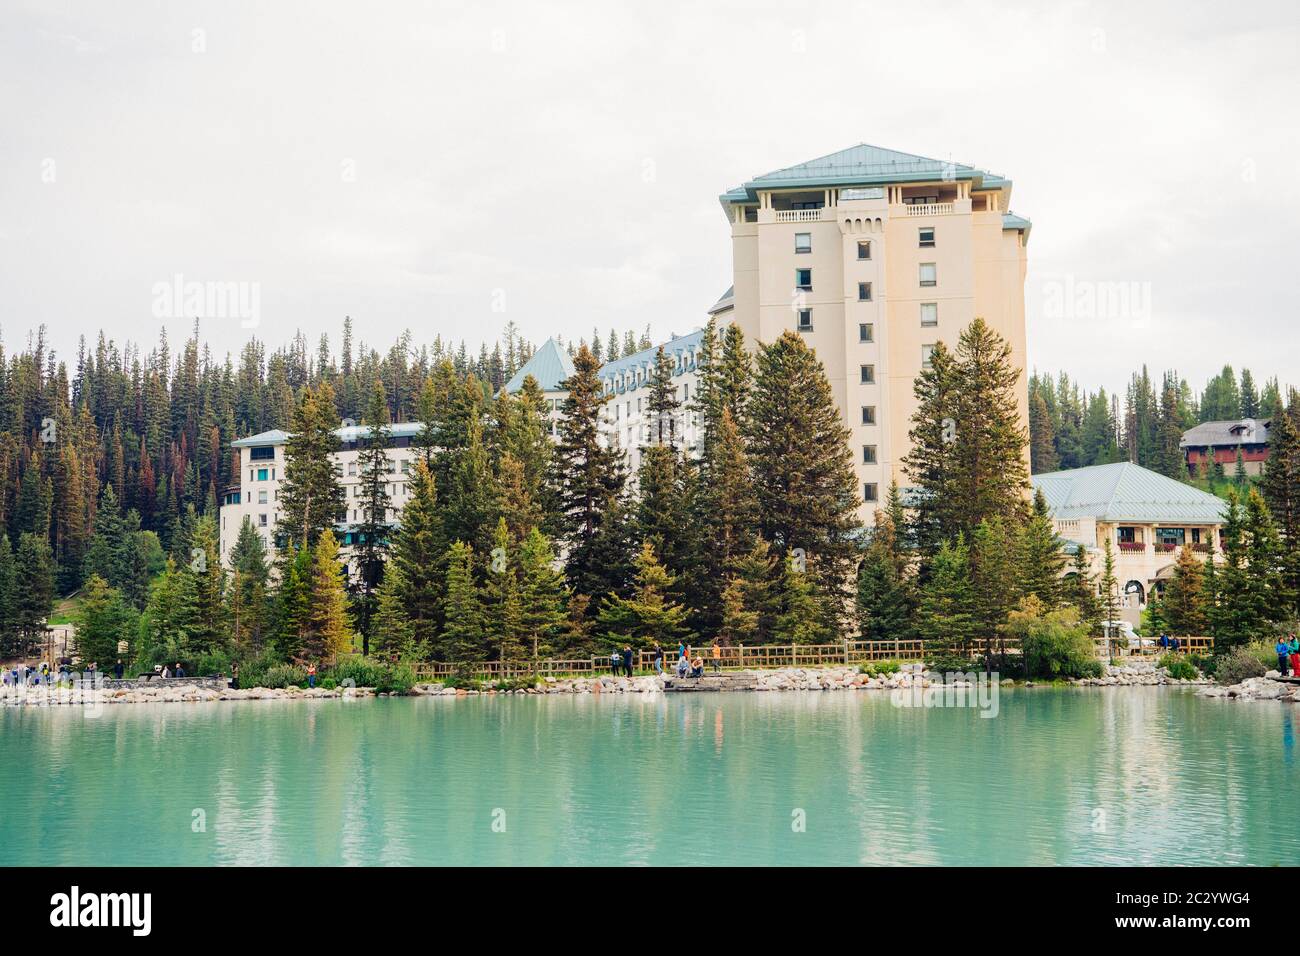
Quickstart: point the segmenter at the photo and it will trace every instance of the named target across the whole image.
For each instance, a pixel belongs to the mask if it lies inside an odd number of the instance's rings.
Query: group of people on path
[[[6,687],[30,687],[72,684],[76,677],[71,669],[70,662],[66,659],[59,662],[57,667],[44,659],[35,668],[23,663],[0,669],[0,684]],[[80,679],[94,682],[99,674],[97,663],[92,661],[86,665]],[[119,658],[112,671],[115,678],[120,679],[125,668]]]
[[[1300,642],[1294,632],[1285,637],[1279,637],[1275,646],[1278,662],[1278,669],[1281,676],[1300,676]]]
[[[679,643],[676,674],[679,678],[703,676],[705,665],[703,658],[693,653],[691,647],[683,641]],[[609,657],[611,673],[616,676],[634,677],[633,661],[635,653],[629,643],[621,649],[613,649]],[[656,641],[651,651],[654,670],[657,675],[664,675],[665,652],[660,643]],[[711,645],[711,662],[713,671],[719,674],[721,662],[721,645],[716,638]]]

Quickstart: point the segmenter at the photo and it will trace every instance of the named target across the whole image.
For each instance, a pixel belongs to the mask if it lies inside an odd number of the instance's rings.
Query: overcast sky
[[[730,234],[716,196],[750,177],[861,142],[977,165],[1014,179],[1013,209],[1033,220],[1027,300],[1031,365],[1066,370],[1087,385],[1119,386],[1136,364],[1182,369],[1198,388],[1225,362],[1300,385],[1295,225],[1300,221],[1300,36],[1292,3],[1158,3],[570,2],[64,2],[4,0],[0,21],[0,332],[11,351],[41,322],[68,359],[80,334],[153,342],[164,323],[176,342],[191,322],[166,318],[159,282],[244,282],[260,296],[257,327],[235,315],[203,322],[204,337],[221,353],[238,350],[251,334],[279,346],[297,329],[335,341],[346,313],[366,341],[385,348],[402,329],[479,343],[513,319],[529,339],[650,326],[656,339],[695,327],[730,280]]]

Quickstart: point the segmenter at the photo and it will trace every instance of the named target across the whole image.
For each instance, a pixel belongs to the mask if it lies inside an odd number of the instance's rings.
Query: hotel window
[[[860,365],[860,384],[875,384],[874,365]]]
[[[924,248],[931,248],[935,247],[935,231],[934,227],[919,227],[919,247]]]
[[[410,460],[404,459],[400,463],[401,472],[404,474],[410,474],[411,468],[411,464]]]
[[[275,448],[272,446],[261,446],[250,449],[250,460],[255,461],[274,460],[275,456]]]
[[[932,344],[923,344],[921,347],[921,355],[922,367],[926,369],[931,367],[932,356],[935,346]]]
[[[799,331],[813,331],[812,309],[802,309],[798,310],[797,327]]]
[[[860,343],[870,343],[874,342],[874,327],[872,323],[859,323],[859,339]]]
[[[258,504],[268,504],[268,496],[267,491],[263,490],[258,492]]]
[[[864,502],[874,502],[878,500],[878,488],[877,483],[864,483]]]
[[[257,481],[266,481],[268,477],[268,469],[262,468],[257,470]]]
[[[934,287],[937,283],[937,272],[935,263],[921,263],[919,269],[919,274],[920,286],[925,287]]]
[[[795,233],[795,250],[796,254],[811,253],[811,233]]]
[[[260,513],[259,516],[259,526],[266,527],[268,523],[266,513]]]
[[[858,285],[858,301],[871,301],[872,297],[872,283],[868,282],[860,282]]]
[[[873,464],[877,463],[877,446],[873,445],[863,445],[863,464]]]
[[[871,241],[859,241],[857,244],[857,256],[858,260],[871,260]]]
[[[812,269],[796,269],[795,285],[798,290],[805,291],[812,291]]]
[[[348,463],[347,475],[351,476],[355,476],[357,473],[357,463],[354,461]]]
[[[920,303],[920,325],[923,327],[933,327],[938,325],[937,303]]]
[[[875,425],[876,421],[876,408],[873,406],[861,406],[861,423],[864,425]]]

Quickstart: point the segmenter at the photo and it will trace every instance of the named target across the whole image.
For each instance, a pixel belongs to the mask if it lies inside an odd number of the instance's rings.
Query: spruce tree
[[[558,490],[557,497],[568,555],[566,572],[571,586],[577,591],[590,595],[598,595],[610,590],[611,575],[598,556],[601,534],[616,513],[625,482],[622,451],[616,444],[606,447],[601,435],[601,411],[607,401],[599,376],[599,365],[588,349],[582,348],[574,357],[574,374],[561,385],[567,392],[559,424],[555,460]]]
[[[633,596],[625,598],[612,593],[599,612],[599,622],[612,640],[631,643],[636,648],[647,648],[655,642],[666,645],[692,636],[686,625],[686,608],[668,598],[676,580],[659,561],[651,542],[645,541],[636,559],[636,581]]]
[[[1022,593],[1035,595],[1047,610],[1053,610],[1064,597],[1062,578],[1067,561],[1056,534],[1042,489],[1035,492],[1031,515],[1016,534],[1017,588]]]
[[[964,533],[968,541],[980,522],[995,515],[1013,523],[1024,516],[1023,491],[1029,481],[1024,456],[1027,435],[1021,423],[1015,392],[1021,371],[1010,364],[1011,347],[978,316],[961,332],[955,354],[949,354],[940,342],[932,351],[930,365],[917,379],[914,390],[918,403],[909,434],[913,447],[902,461],[917,488],[917,536],[923,557],[928,557],[939,543]]]
[[[349,624],[344,570],[340,563],[338,543],[332,530],[324,529],[313,548],[310,575],[310,606],[308,616],[309,637],[304,652],[308,660],[321,660],[331,663],[352,650],[352,635]]]
[[[17,583],[15,604],[15,619],[19,633],[29,641],[37,639],[53,610],[55,596],[53,555],[46,537],[42,534],[23,532],[20,536],[15,563]]]
[[[112,484],[107,484],[101,494],[93,525],[94,529],[85,560],[85,573],[89,576],[98,574],[110,587],[119,588],[128,577],[130,543],[127,539],[119,501]]]
[[[233,638],[239,649],[259,653],[268,629],[268,592],[270,575],[265,544],[249,517],[245,516],[231,552],[231,577],[228,602]]]
[[[314,547],[323,531],[334,527],[344,514],[343,488],[339,482],[332,456],[338,449],[338,439],[334,432],[339,420],[334,405],[332,387],[326,382],[306,388],[294,409],[290,436],[286,442],[284,476],[279,490],[280,518],[277,531],[284,540]]]
[[[362,654],[369,654],[374,630],[373,620],[377,604],[376,592],[382,580],[389,550],[389,513],[391,502],[388,487],[393,466],[388,454],[389,434],[388,408],[382,383],[377,379],[372,389],[364,421],[366,429],[358,459],[360,486],[359,507],[361,520],[356,524],[357,544],[354,550],[357,570],[356,589],[357,594],[356,605],[357,625],[362,641]]]
[[[1300,439],[1294,415],[1281,407],[1280,402],[1275,408],[1269,435],[1269,456],[1264,465],[1261,487],[1265,500],[1279,531],[1281,551],[1281,571],[1284,589],[1291,601],[1291,614],[1296,614],[1300,598]]]
[[[410,494],[402,511],[400,529],[396,534],[388,573],[400,572],[398,595],[411,629],[411,639],[414,643],[433,649],[441,626],[446,585],[446,537],[432,472],[425,462],[419,460],[413,470],[409,485]]]
[[[783,643],[805,645],[829,643],[835,636],[835,631],[828,625],[825,607],[826,599],[818,594],[808,573],[797,568],[794,557],[787,557],[782,575],[778,584],[779,611],[774,622],[775,632],[778,640]]]
[[[1097,598],[1097,584],[1091,572],[1090,563],[1086,546],[1081,543],[1076,543],[1070,571],[1064,581],[1064,599],[1077,610],[1080,623],[1095,631],[1100,619],[1101,612]]]
[[[505,519],[500,517],[492,540],[493,545],[487,565],[486,578],[483,588],[484,629],[488,645],[495,650],[501,664],[516,665],[524,658],[523,637],[523,613],[518,572],[518,560]]]
[[[192,552],[189,564],[180,573],[189,578],[189,592],[192,596],[187,630],[191,653],[209,654],[225,650],[229,636],[226,614],[225,589],[225,570],[221,564],[215,518],[208,514],[197,520],[191,546]]]
[[[18,604],[16,560],[7,534],[0,532],[0,656],[7,659],[20,653],[17,645],[18,625],[17,612]]]
[[[534,663],[553,652],[564,623],[568,596],[562,574],[554,567],[555,559],[548,541],[539,529],[533,528],[524,540],[520,550],[519,565],[521,618],[520,623],[521,631]]]
[[[771,345],[760,345],[756,375],[747,408],[748,444],[758,512],[758,524],[765,539],[782,553],[803,549],[812,585],[832,623],[842,616],[846,588],[857,549],[852,535],[859,526],[856,513],[859,497],[848,442],[850,433],[843,423],[822,365],[800,336],[787,331]]]
[[[944,542],[932,560],[929,578],[922,587],[918,609],[916,632],[927,646],[927,655],[944,652],[967,652],[978,635],[978,629],[970,580],[969,552],[963,536],[959,534],[953,542]]]
[[[1200,559],[1189,546],[1184,545],[1179,553],[1173,575],[1165,589],[1160,605],[1161,615],[1171,634],[1178,635],[1203,635],[1206,629],[1206,612],[1203,594],[1204,570]]]
[[[97,662],[101,671],[106,670],[106,664],[120,656],[117,648],[119,640],[131,642],[134,638],[137,626],[137,613],[123,598],[120,592],[110,587],[103,578],[95,573],[85,583],[82,598],[75,616],[78,654],[85,663]]]
[[[486,646],[482,605],[473,572],[473,548],[464,542],[455,541],[448,552],[447,566],[445,624],[437,642],[439,656],[444,661],[456,664],[462,673],[468,673],[475,663],[484,659]]]
[[[856,603],[859,630],[862,640],[906,640],[912,638],[916,600],[914,591],[906,570],[906,559],[900,555],[898,536],[893,516],[888,511],[877,511],[869,542],[859,568]]]

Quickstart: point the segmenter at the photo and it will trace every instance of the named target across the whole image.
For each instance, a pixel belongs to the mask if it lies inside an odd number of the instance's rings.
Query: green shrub
[[[413,688],[417,680],[414,668],[406,663],[386,663],[359,655],[351,655],[341,658],[329,672],[329,676],[337,686],[352,682],[348,686],[374,688],[377,693],[391,693],[406,694]]]
[[[1245,647],[1239,647],[1218,659],[1215,669],[1215,678],[1218,683],[1224,685],[1231,685],[1240,683],[1248,678],[1264,676],[1266,669],[1255,654]],[[1276,663],[1276,654],[1273,661]]]
[[[1211,655],[1190,653],[1186,655],[1188,660],[1195,666],[1200,673],[1208,677],[1214,676],[1217,659]]]
[[[346,685],[348,681],[353,682],[348,686],[377,688],[386,683],[386,665],[360,655],[349,655],[340,658],[329,672],[329,676],[333,678],[338,685]]]
[[[229,675],[231,671],[231,656],[223,652],[218,651],[196,657],[192,663],[192,673],[196,676]]]
[[[1200,674],[1196,666],[1187,656],[1180,653],[1169,652],[1161,656],[1158,661],[1158,666],[1165,669],[1171,678],[1177,680],[1194,680],[1199,678]]]
[[[417,682],[415,671],[409,664],[402,663],[385,666],[384,678],[376,687],[377,692],[385,693],[408,694]]]
[[[251,658],[240,662],[239,684],[241,688],[266,687],[267,674],[271,669],[279,666],[283,663],[279,657],[272,652],[268,651],[257,657]]]
[[[291,664],[279,664],[268,669],[262,681],[257,685],[269,689],[281,689],[293,686],[304,686],[307,679],[306,669],[300,666]],[[241,673],[241,687],[245,684]]]
[[[1243,648],[1264,666],[1265,670],[1276,669],[1277,665],[1276,641],[1260,641],[1251,642]]]
[[[1027,677],[1048,679],[1095,678],[1102,674],[1102,665],[1096,656],[1094,643],[1088,626],[1080,622],[1076,609],[1068,608],[1047,611],[1038,600],[1025,599],[1019,608],[1009,614],[1007,628],[1009,635],[1020,639]]]
[[[334,679],[330,677],[327,677],[322,680],[320,685],[323,690],[336,690],[337,685]]]
[[[872,677],[887,676],[896,673],[900,670],[901,666],[900,662],[892,660],[884,660],[880,661],[868,661],[859,665],[859,672]]]

